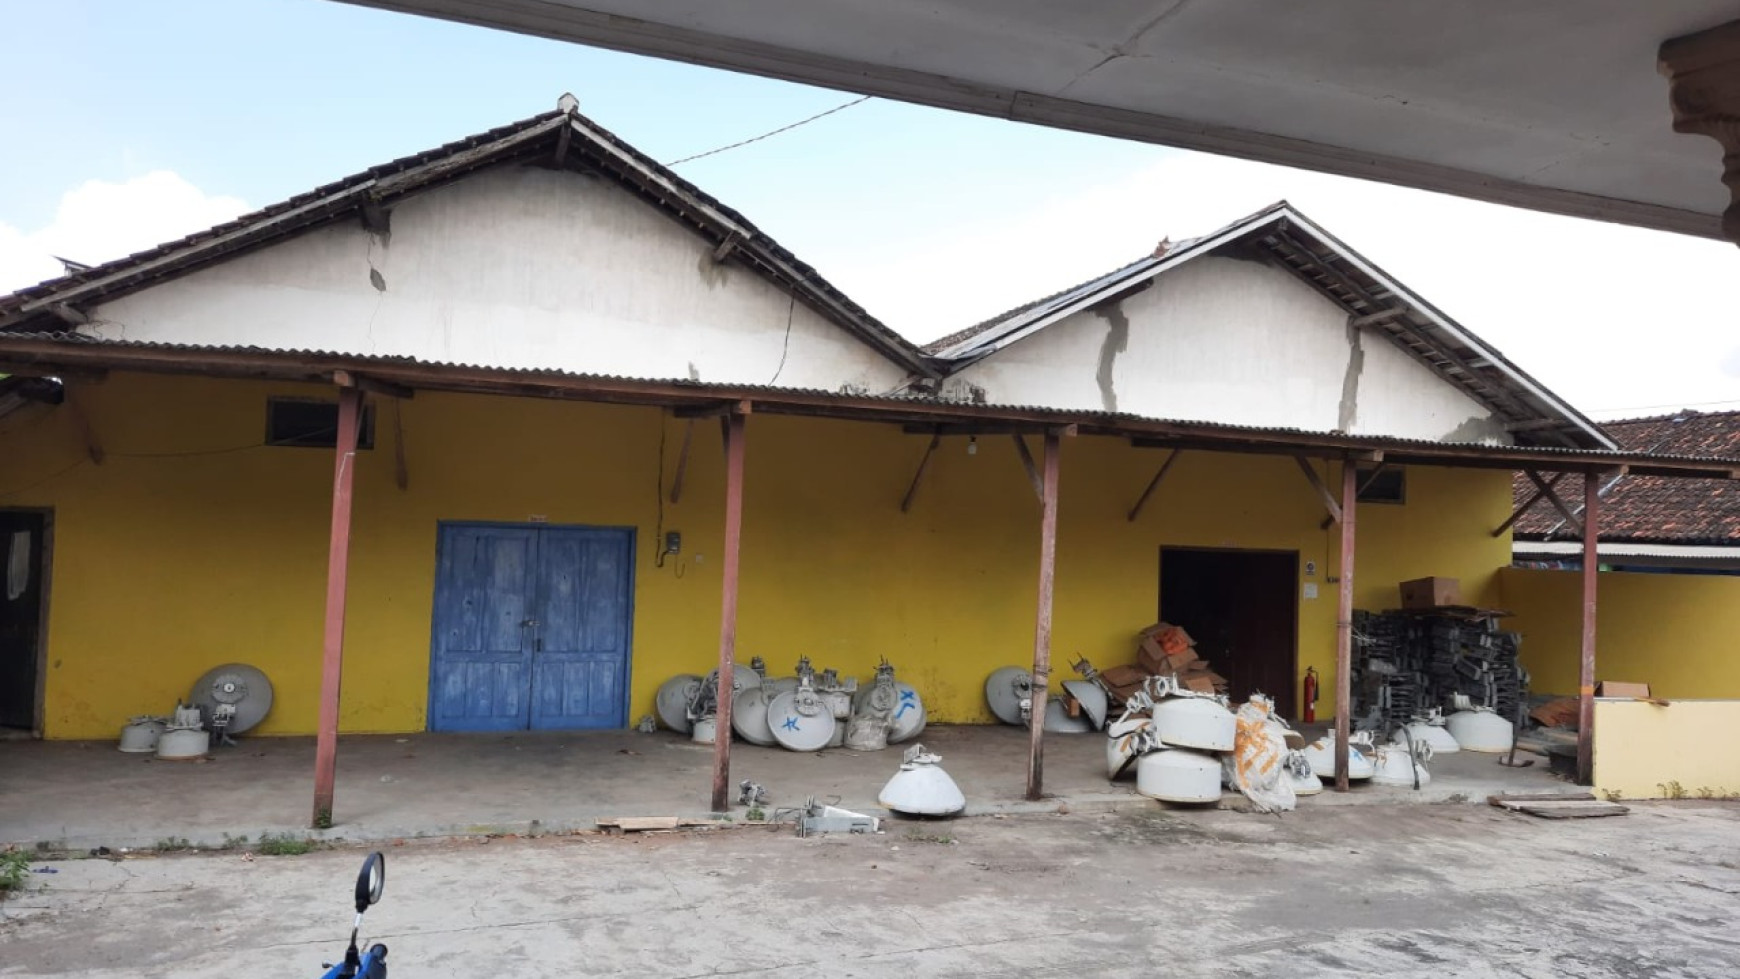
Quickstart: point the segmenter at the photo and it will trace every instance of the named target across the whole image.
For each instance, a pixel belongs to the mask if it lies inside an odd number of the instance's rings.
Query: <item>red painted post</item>
[[[1577,744],[1577,784],[1589,785],[1593,783],[1593,742],[1596,638],[1597,594],[1600,486],[1600,475],[1590,471],[1584,475],[1585,500],[1582,518],[1583,532],[1582,606],[1579,688],[1579,718]]]
[[[340,388],[331,519],[315,781],[315,789],[311,825],[317,829],[332,826],[348,571],[354,475],[363,392],[356,387]]]
[[[1032,675],[1032,703],[1030,723],[1030,754],[1026,798],[1037,802],[1042,796],[1043,764],[1043,727],[1048,693],[1054,589],[1055,551],[1058,514],[1058,489],[1060,470],[1060,437],[1054,431],[1045,435],[1042,483],[1041,549],[1035,642]]]
[[[726,444],[726,493],[722,571],[722,612],[718,674],[718,695],[711,805],[713,812],[729,812],[729,760],[732,735],[731,717],[739,579],[746,417],[742,413],[734,412],[729,415],[725,428]]]
[[[1335,786],[1337,791],[1348,791],[1351,694],[1351,665],[1357,495],[1357,467],[1351,458],[1342,461],[1341,518],[1339,550],[1339,586],[1337,603],[1335,753]]]

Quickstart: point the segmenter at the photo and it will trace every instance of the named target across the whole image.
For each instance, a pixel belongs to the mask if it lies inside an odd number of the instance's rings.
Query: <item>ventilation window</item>
[[[333,401],[286,398],[269,398],[267,404],[267,425],[266,444],[276,446],[335,448],[338,422],[338,403]],[[360,422],[358,449],[372,449],[374,445],[374,414],[372,406],[364,406]]]
[[[1403,467],[1359,467],[1357,471],[1358,501],[1364,503],[1405,504],[1406,479]]]

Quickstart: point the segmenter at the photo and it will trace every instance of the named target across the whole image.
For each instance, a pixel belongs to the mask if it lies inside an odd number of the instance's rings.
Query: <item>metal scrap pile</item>
[[[1459,694],[1471,705],[1490,709],[1513,721],[1527,694],[1528,674],[1518,661],[1519,635],[1499,629],[1496,614],[1454,615],[1406,610],[1375,613],[1356,611],[1354,622],[1355,651],[1352,676],[1353,712],[1358,727],[1383,734],[1434,709],[1448,711],[1461,706]]]

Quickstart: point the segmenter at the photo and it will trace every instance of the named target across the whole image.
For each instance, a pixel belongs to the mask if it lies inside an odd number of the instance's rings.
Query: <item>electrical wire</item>
[[[790,131],[869,100],[873,96],[865,95],[796,122],[751,138],[679,159],[665,165],[672,167],[715,155],[744,146]]]

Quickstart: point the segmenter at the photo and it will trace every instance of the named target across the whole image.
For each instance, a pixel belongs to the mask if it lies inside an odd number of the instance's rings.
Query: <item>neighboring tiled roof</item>
[[[537,162],[596,170],[688,226],[758,272],[797,294],[799,300],[903,366],[927,375],[935,372],[916,346],[888,328],[739,213],[570,108],[571,98],[565,96],[561,108],[374,167],[182,239],[0,296],[0,328],[43,331],[77,320],[82,306],[103,302],[330,222],[358,215],[366,207],[390,207],[397,199],[487,167],[514,162]],[[286,337],[285,346],[294,346],[296,337]]]
[[[1612,447],[1599,427],[1487,344],[1306,217],[1286,201],[1280,201],[1207,235],[1179,242],[1109,273],[1025,305],[925,345],[923,349],[947,371],[958,370],[1075,313],[1147,283],[1171,268],[1205,255],[1232,252],[1265,260],[1287,270],[1340,307],[1373,334],[1381,336],[1511,426],[1519,443],[1595,448]]]
[[[1599,540],[1686,544],[1740,544],[1740,480],[1683,480],[1646,476],[1623,476],[1603,492],[1597,522]],[[1603,426],[1625,450],[1670,455],[1682,454],[1740,459],[1740,411],[1710,412],[1687,411],[1674,414],[1609,422]],[[1579,535],[1547,500],[1537,504],[1514,525],[1515,536],[1524,540],[1575,539]],[[1568,474],[1555,485],[1555,492],[1581,518],[1584,489],[1581,475]],[[1535,486],[1523,473],[1516,474],[1513,489],[1518,506],[1533,494]]]

